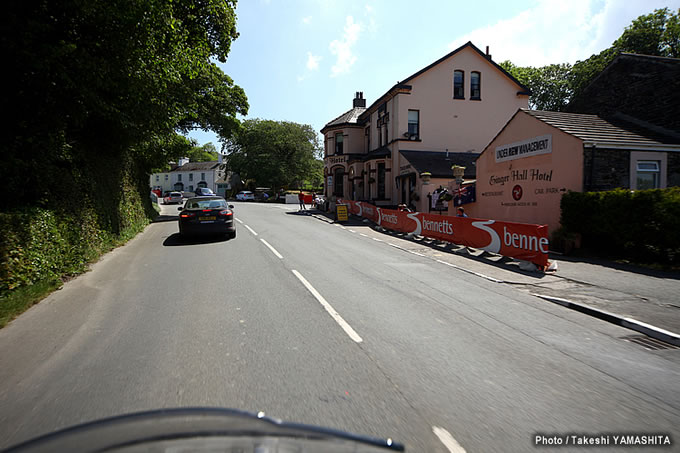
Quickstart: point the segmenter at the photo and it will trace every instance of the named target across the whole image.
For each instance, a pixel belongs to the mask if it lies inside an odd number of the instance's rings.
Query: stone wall
[[[630,152],[626,150],[590,148],[584,148],[584,191],[600,191],[609,190],[617,188],[630,188]]]
[[[680,134],[680,59],[672,59],[653,57],[626,55],[621,55],[609,66],[578,96],[571,101],[566,110],[567,112],[595,114],[609,120],[615,119],[617,112]]]
[[[668,173],[667,187],[680,186],[680,152],[668,152],[667,169],[667,175]]]

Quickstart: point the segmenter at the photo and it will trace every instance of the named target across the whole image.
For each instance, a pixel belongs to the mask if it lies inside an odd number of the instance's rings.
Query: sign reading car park
[[[495,160],[497,163],[507,161],[528,157],[551,153],[552,151],[552,135],[549,134],[513,143],[496,147],[495,152]]]

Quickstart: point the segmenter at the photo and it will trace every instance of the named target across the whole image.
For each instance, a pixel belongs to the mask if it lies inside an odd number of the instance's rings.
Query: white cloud
[[[449,44],[451,51],[470,40],[483,51],[488,44],[495,62],[510,60],[519,66],[541,66],[554,63],[573,63],[584,59],[607,48],[623,32],[623,28],[640,15],[652,12],[662,0],[647,0],[643,2],[623,2],[615,0],[539,0],[534,6],[509,19],[475,30]]]
[[[305,24],[310,24],[312,20],[312,16],[305,16],[307,17],[302,18],[302,22]]]
[[[375,18],[375,8],[372,6],[367,4],[365,7],[365,15],[368,19],[368,24],[366,28],[370,34],[377,34],[378,28]]]
[[[315,71],[319,69],[319,61],[323,58],[320,56],[316,56],[311,53],[312,52],[307,52],[307,60],[306,67],[311,71]]]
[[[332,41],[329,46],[331,53],[337,57],[336,62],[331,69],[331,75],[334,76],[349,72],[351,68],[356,61],[357,57],[353,53],[352,48],[357,41],[361,30],[361,25],[354,22],[353,16],[347,16],[342,39]]]

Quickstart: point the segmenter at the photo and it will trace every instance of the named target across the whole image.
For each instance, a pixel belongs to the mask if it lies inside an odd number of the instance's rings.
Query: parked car
[[[240,191],[236,196],[236,200],[241,201],[255,201],[255,196],[253,192],[249,191]]]
[[[188,199],[183,207],[178,208],[180,212],[178,224],[180,236],[185,237],[190,235],[211,234],[223,234],[232,239],[236,237],[236,230],[234,222],[233,205],[228,205],[225,199],[217,196],[211,197],[193,197]]]
[[[166,194],[164,198],[164,204],[177,204],[182,203],[183,199],[182,194],[183,193],[174,191]]]
[[[195,196],[216,196],[216,195],[211,189],[202,187],[201,188],[197,188],[195,191]]]

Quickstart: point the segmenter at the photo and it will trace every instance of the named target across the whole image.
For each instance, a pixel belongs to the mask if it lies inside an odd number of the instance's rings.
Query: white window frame
[[[638,190],[637,185],[638,162],[653,161],[659,162],[659,188],[667,188],[667,152],[639,151],[631,151],[630,156],[630,186],[631,190]]]

